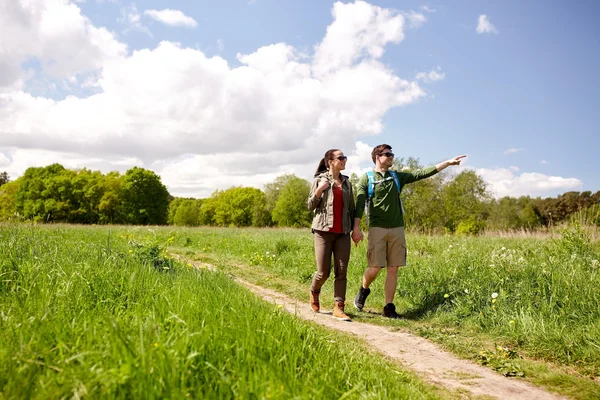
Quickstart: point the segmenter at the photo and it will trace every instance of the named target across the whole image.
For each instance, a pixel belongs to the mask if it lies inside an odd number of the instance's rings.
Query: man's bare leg
[[[387,267],[386,272],[385,290],[385,294],[386,304],[393,303],[394,296],[397,288],[398,272],[399,266],[393,267]]]
[[[362,283],[363,288],[367,289],[377,276],[382,268],[378,267],[368,267],[365,271],[364,275],[363,276],[363,285]]]

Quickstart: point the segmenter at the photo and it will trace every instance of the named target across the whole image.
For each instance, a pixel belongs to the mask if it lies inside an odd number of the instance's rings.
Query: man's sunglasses
[[[379,155],[388,157],[392,158],[394,157],[394,153],[390,152],[386,152],[382,153]]]
[[[340,161],[343,161],[347,160],[347,156],[338,156],[337,158],[333,158],[338,160]]]

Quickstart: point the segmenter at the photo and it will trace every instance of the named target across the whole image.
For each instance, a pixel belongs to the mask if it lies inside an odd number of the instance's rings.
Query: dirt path
[[[374,349],[386,356],[398,360],[405,366],[414,371],[425,380],[452,390],[459,390],[475,396],[483,396],[500,399],[564,399],[564,397],[549,393],[526,382],[513,378],[508,378],[489,369],[469,361],[457,358],[426,339],[405,332],[391,331],[386,327],[357,322],[346,322],[333,319],[330,311],[313,312],[306,302],[300,302],[278,292],[252,284],[239,278],[234,278],[237,282],[248,288],[258,296],[269,302],[282,306],[285,310],[299,317],[339,331],[354,334],[363,339]],[[214,267],[205,263],[196,262],[185,259],[197,267],[214,270]]]

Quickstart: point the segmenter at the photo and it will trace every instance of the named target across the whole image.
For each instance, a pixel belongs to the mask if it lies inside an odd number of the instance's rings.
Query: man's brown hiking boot
[[[319,296],[320,292],[316,292],[312,290],[310,290],[310,305],[313,311],[318,312],[319,312],[320,308],[319,300]]]
[[[333,318],[335,318],[339,320],[347,321],[351,321],[351,319],[346,315],[344,311],[344,306],[345,308],[344,302],[336,302],[333,311]]]

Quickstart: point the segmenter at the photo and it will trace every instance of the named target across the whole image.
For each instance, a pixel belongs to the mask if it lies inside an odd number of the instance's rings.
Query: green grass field
[[[559,231],[558,238],[424,236],[408,234],[409,266],[400,272],[396,303],[404,319],[400,321],[389,321],[379,316],[383,306],[383,275],[376,280],[366,307],[368,313],[350,313],[356,320],[405,328],[436,341],[458,354],[489,366],[508,376],[522,376],[535,383],[575,398],[600,397],[600,290],[600,243],[593,241],[585,230],[575,226]],[[165,230],[158,233],[158,239],[169,243],[172,251],[215,264],[226,271],[307,301],[310,282],[315,269],[312,236],[307,230],[275,229],[201,229]],[[349,271],[348,304],[358,290],[365,265],[365,242],[353,249]],[[328,282],[322,292],[322,299],[332,299],[332,282]]]
[[[262,301],[232,281],[228,273],[306,301],[314,266],[313,238],[308,230],[270,229],[139,227],[84,227],[41,225],[0,225],[0,398],[57,398],[68,397],[107,398],[186,398],[444,398],[450,395],[425,385],[397,365],[371,354],[362,342],[301,321]],[[562,231],[557,239],[431,236],[408,235],[409,265],[400,272],[396,304],[404,319],[392,322],[380,316],[383,300],[383,274],[374,283],[364,314],[347,307],[354,320],[409,330],[434,340],[462,357],[473,359],[508,376],[518,376],[575,399],[600,398],[600,291],[600,245],[576,226]],[[360,285],[367,247],[364,242],[352,252],[349,274],[348,304]],[[166,251],[214,264],[222,273],[193,269],[168,257]],[[333,303],[332,277],[323,288],[322,305]]]
[[[174,237],[171,229],[0,225],[0,398],[46,399],[51,398],[334,398],[445,398],[448,394],[421,382],[395,364],[376,356],[357,340],[299,320],[273,305],[261,301],[254,295],[233,282],[226,274],[194,269],[168,258],[157,243],[171,243],[188,238],[189,231]],[[209,235],[200,230],[192,233],[201,237]]]

